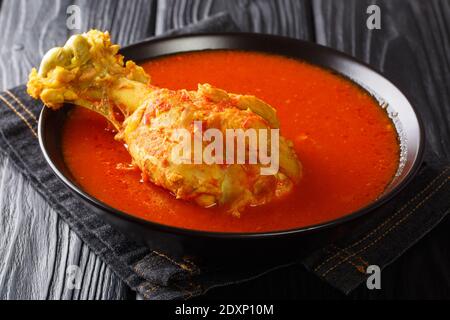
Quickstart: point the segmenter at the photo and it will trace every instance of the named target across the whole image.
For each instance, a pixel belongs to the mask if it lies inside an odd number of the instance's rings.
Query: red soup
[[[365,206],[377,199],[391,181],[398,167],[399,147],[396,132],[390,120],[374,99],[361,89],[349,81],[316,66],[279,56],[250,52],[228,51],[209,51],[182,54],[156,59],[142,65],[151,76],[153,85],[175,89],[196,89],[198,83],[208,83],[231,92],[258,96],[276,108],[281,122],[281,134],[292,141],[304,168],[304,177],[291,195],[281,201],[267,205],[248,209],[238,219],[217,208],[204,209],[192,204],[175,199],[170,193],[151,184],[142,182],[139,171],[127,171],[122,169],[132,160],[123,145],[113,139],[114,135],[103,118],[88,110],[76,107],[69,115],[63,135],[63,151],[66,163],[79,184],[87,192],[107,204],[135,216],[151,221],[168,225],[191,229],[225,232],[258,232],[291,229],[320,223],[341,217]]]

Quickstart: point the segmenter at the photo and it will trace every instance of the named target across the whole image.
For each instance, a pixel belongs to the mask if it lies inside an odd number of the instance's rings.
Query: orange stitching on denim
[[[328,273],[332,271],[336,268],[341,264],[353,256],[365,252],[369,248],[374,245],[382,239],[386,237],[389,233],[405,221],[420,207],[426,202],[435,194],[446,184],[450,181],[450,176],[446,176],[448,177],[434,190],[426,197],[413,209],[411,211],[395,224],[392,226],[381,235],[366,246],[352,255],[343,260],[337,262],[334,266],[330,268],[322,274],[322,277],[325,277]]]
[[[346,254],[348,258],[352,253],[345,248],[341,249],[334,244],[330,245],[333,246],[336,250],[340,250]],[[355,258],[359,260],[365,267],[368,267],[370,264],[364,259],[359,255],[356,255]],[[361,271],[359,267],[358,270],[359,271]],[[338,255],[341,256],[343,255]],[[345,259],[345,256],[344,257]]]
[[[159,256],[164,258],[170,262],[189,272],[193,273],[194,272],[193,268],[198,268],[195,264],[190,261],[186,261],[187,263],[188,264],[180,263],[179,263],[165,255],[159,252],[156,251],[152,251]],[[16,97],[13,93],[6,89],[6,93],[18,103],[25,111],[26,112],[37,122],[37,119],[31,111]],[[31,126],[25,118],[19,114],[17,110],[4,98],[0,96],[5,103],[6,103],[12,108],[14,112],[20,116],[22,120],[24,120],[36,136],[38,135],[34,132],[34,131]],[[190,266],[186,265],[189,264]]]
[[[384,222],[361,239],[343,249],[343,250],[347,250],[355,247],[363,242],[369,238],[388,223],[392,220],[400,213],[409,205],[416,200],[431,188],[437,180],[443,176],[450,168],[450,166],[448,166],[436,177],[421,191],[417,195],[411,199],[394,214],[384,221]],[[323,266],[332,259],[336,258],[339,253],[339,251],[332,256],[328,258],[314,269],[315,273]]]
[[[151,251],[155,253],[155,254],[163,258],[164,258],[170,262],[191,273],[195,273],[194,272],[193,268],[198,268],[190,262],[191,266],[189,266],[186,264],[177,262],[166,255],[157,251],[153,250]]]
[[[349,260],[348,263],[351,265],[358,271],[365,274],[365,272],[364,267],[360,266],[353,262],[354,261]],[[345,256],[342,256],[341,251],[340,251],[337,253],[339,257],[345,258]],[[330,250],[326,249],[323,250],[331,254],[332,252]],[[341,250],[338,247],[333,245],[336,249]]]
[[[148,282],[147,285],[150,288],[144,288],[145,292],[143,294],[144,298],[149,299],[151,299],[151,294],[156,291],[159,287],[155,286],[152,287]]]
[[[29,128],[33,134],[36,138],[38,137],[37,134],[31,125],[26,118],[23,117],[12,104],[11,104],[1,95],[0,94],[0,99],[24,122]]]
[[[184,287],[176,283],[173,283],[174,286],[179,290],[183,292],[185,301],[186,300],[188,300],[194,296],[194,292],[202,289],[201,285],[196,285],[191,282],[190,281],[188,285],[189,287],[190,288]]]
[[[30,115],[35,122],[37,123],[38,121],[34,114],[16,97],[11,91],[7,90],[5,92],[20,106],[24,109],[26,113]]]

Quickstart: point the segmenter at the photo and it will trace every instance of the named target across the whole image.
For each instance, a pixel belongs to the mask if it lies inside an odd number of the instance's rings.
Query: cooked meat
[[[109,34],[93,30],[85,34],[72,36],[64,47],[51,49],[44,57],[38,71],[34,68],[29,76],[28,91],[31,96],[41,99],[47,107],[58,109],[65,103],[70,103],[91,109],[105,116],[118,130],[117,139],[125,143],[134,163],[141,169],[143,176],[153,183],[172,192],[177,198],[195,202],[203,207],[224,206],[234,215],[239,215],[246,207],[265,204],[290,192],[301,177],[302,169],[289,141],[282,137],[268,135],[266,140],[257,134],[258,150],[252,149],[249,140],[244,140],[247,161],[252,153],[261,154],[261,144],[270,156],[276,156],[269,150],[278,143],[279,158],[273,157],[280,169],[270,174],[261,174],[268,163],[236,163],[236,137],[232,141],[232,159],[228,158],[229,141],[199,140],[200,151],[207,150],[213,141],[225,151],[218,155],[216,149],[209,153],[210,161],[196,161],[198,149],[193,148],[191,153],[181,155],[178,151],[182,138],[177,134],[182,128],[194,142],[204,130],[212,129],[226,137],[229,129],[254,129],[260,132],[280,128],[275,109],[255,97],[228,93],[208,84],[199,85],[197,91],[180,90],[176,91],[152,86],[149,77],[142,68],[131,61],[124,63],[123,57],[118,54],[119,46],[111,44]],[[124,122],[116,118],[115,107],[124,115]]]

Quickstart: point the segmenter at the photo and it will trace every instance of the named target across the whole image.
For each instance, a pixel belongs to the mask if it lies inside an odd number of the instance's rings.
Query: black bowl
[[[61,129],[70,106],[67,106],[56,112],[46,108],[42,110],[39,121],[39,140],[44,156],[55,173],[73,192],[87,203],[108,222],[132,238],[151,247],[178,256],[192,255],[204,257],[217,257],[216,252],[222,256],[237,255],[254,256],[261,252],[266,254],[270,248],[292,247],[294,241],[305,251],[315,248],[339,234],[347,232],[359,221],[387,201],[391,199],[409,182],[420,166],[424,142],[424,134],[420,119],[407,99],[393,84],[369,66],[335,50],[312,43],[278,36],[238,33],[240,34],[212,34],[180,36],[147,41],[122,48],[121,53],[127,58],[138,62],[165,55],[191,51],[222,49],[234,49],[267,52],[297,58],[334,71],[364,88],[379,101],[380,107],[384,107],[396,126],[401,146],[401,159],[397,174],[384,193],[375,201],[368,206],[341,218],[319,224],[291,230],[259,233],[218,233],[183,229],[154,223],[140,219],[110,207],[85,192],[75,181],[63,160],[60,144]],[[271,252],[283,253],[291,250],[272,250]]]

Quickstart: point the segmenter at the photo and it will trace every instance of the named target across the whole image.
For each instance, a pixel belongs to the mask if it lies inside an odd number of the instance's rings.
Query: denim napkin
[[[382,269],[391,263],[441,221],[450,210],[450,164],[429,159],[413,182],[392,201],[366,219],[348,234],[343,235],[341,239],[307,255],[283,262],[272,261],[270,253],[264,261],[255,263],[231,264],[218,269],[195,265],[192,261],[176,260],[163,252],[158,252],[135,243],[107,224],[74,196],[55,176],[47,164],[40,150],[37,138],[37,118],[43,104],[27,96],[25,85],[0,93],[0,151],[6,153],[20,171],[89,247],[100,256],[121,279],[146,299],[185,299],[203,294],[211,288],[233,284],[254,279],[273,270],[294,264],[303,265],[312,272],[343,292],[348,293],[367,279],[367,266],[376,265]],[[169,34],[200,32],[239,31],[228,14],[220,14],[180,30],[172,30]]]

